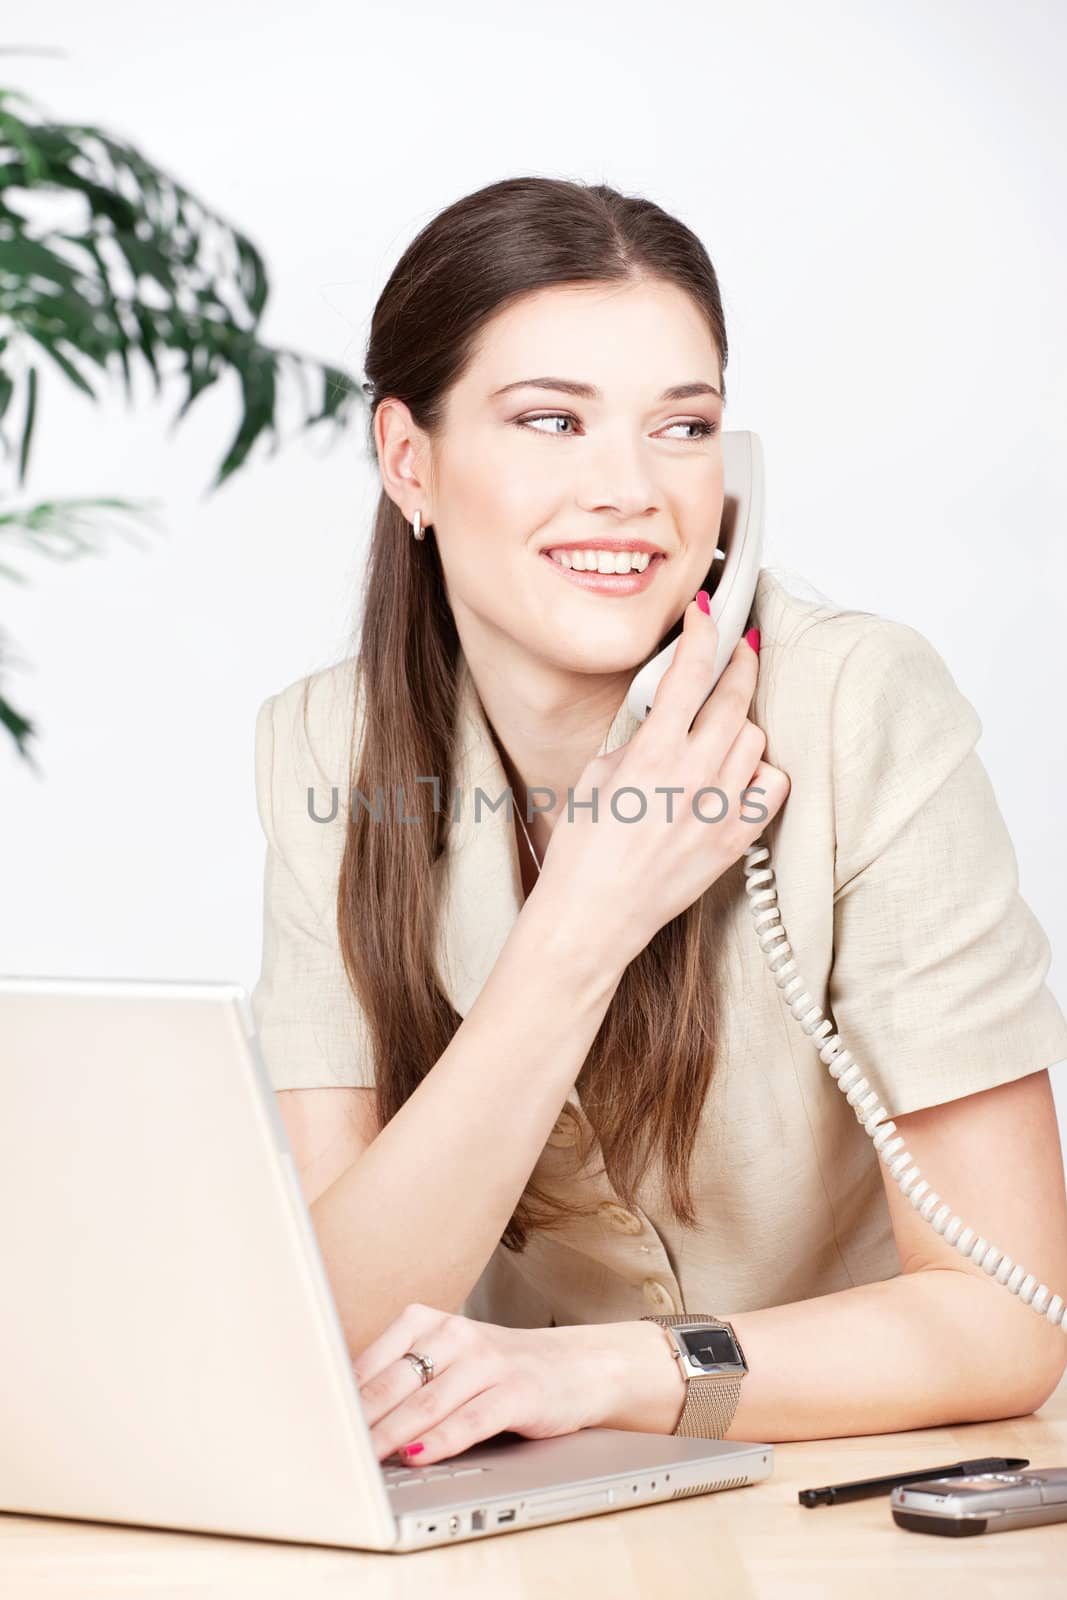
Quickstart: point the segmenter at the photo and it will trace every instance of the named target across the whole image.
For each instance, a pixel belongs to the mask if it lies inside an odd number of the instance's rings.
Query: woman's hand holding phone
[[[533,897],[551,901],[554,916],[574,919],[602,949],[604,960],[622,970],[663,926],[688,907],[742,856],[781,808],[789,792],[788,775],[761,760],[767,737],[747,715],[757,684],[758,656],[746,640],[741,638],[712,693],[707,695],[718,643],[718,626],[693,600],[687,607],[675,654],[658,687],[651,713],[627,744],[588,763],[575,786],[573,817],[565,804],[556,819]],[[588,804],[596,791],[596,811]]]

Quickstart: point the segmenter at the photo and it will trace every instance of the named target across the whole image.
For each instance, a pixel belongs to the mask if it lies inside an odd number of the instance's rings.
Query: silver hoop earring
[[[413,534],[415,539],[420,541],[425,539],[425,530],[422,526],[422,515],[421,510],[417,510],[415,514],[415,519],[413,525]]]

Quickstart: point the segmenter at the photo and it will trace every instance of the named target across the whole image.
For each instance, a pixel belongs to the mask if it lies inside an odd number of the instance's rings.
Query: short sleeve
[[[841,1036],[892,1117],[1012,1081],[1067,1059],[1067,1020],[1045,982],[1052,954],[1044,931],[1019,892],[1016,856],[987,773],[974,748],[982,725],[933,645],[906,624],[881,619],[849,650],[838,675],[833,704],[833,784],[835,815],[834,947],[828,1009]]]
[[[324,783],[322,765],[314,759],[304,731],[300,683],[266,700],[258,711],[255,732],[255,779],[258,812],[267,843],[264,877],[261,972],[249,999],[265,1064],[273,1089],[374,1085],[373,1053],[364,1013],[353,994],[343,964],[336,928],[336,896],[346,817],[343,798],[332,821],[314,819],[329,816],[333,788],[346,795],[345,772],[337,771]]]

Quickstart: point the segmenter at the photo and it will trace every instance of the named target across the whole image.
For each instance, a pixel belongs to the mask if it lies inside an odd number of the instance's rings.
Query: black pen
[[[906,1471],[875,1479],[861,1480],[798,1491],[799,1504],[811,1507],[826,1504],[832,1504],[865,1498],[889,1492],[899,1484],[937,1478],[1016,1470],[1030,1464],[1028,1458],[982,1458],[957,1462],[950,1465],[910,1472]]]

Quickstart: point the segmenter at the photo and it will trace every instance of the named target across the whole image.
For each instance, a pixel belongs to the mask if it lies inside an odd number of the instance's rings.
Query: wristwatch
[[[687,1382],[685,1403],[673,1434],[691,1437],[722,1438],[730,1426],[739,1401],[742,1381],[749,1367],[731,1323],[711,1316],[681,1316],[645,1316],[640,1319],[656,1323],[665,1329],[671,1345],[670,1354],[677,1360]]]

